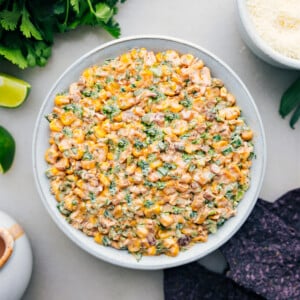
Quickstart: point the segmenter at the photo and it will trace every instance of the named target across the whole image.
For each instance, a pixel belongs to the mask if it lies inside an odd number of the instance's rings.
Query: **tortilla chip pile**
[[[294,299],[300,299],[300,189],[296,189],[284,195],[274,203],[269,203],[259,199],[249,219],[236,235],[220,249],[228,263],[229,267],[225,274],[216,274],[195,263],[176,268],[165,270],[165,300],[171,300],[184,299],[188,300],[201,299]]]

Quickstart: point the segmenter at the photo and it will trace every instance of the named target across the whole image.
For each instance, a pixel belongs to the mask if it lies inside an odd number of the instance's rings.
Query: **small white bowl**
[[[266,159],[266,146],[263,126],[256,106],[248,90],[239,78],[227,65],[214,55],[194,44],[174,38],[159,36],[137,36],[117,40],[105,44],[84,55],[66,70],[59,78],[46,97],[40,111],[36,122],[33,143],[33,168],[36,184],[42,200],[49,213],[60,229],[73,241],[80,247],[96,257],[116,265],[137,269],[162,269],[181,265],[198,259],[207,255],[218,248],[234,235],[246,220],[255,205],[263,181]],[[254,141],[256,158],[251,169],[251,185],[238,207],[238,214],[226,222],[215,234],[211,234],[207,242],[197,244],[175,257],[164,256],[147,256],[138,261],[125,250],[119,250],[109,247],[105,247],[94,242],[93,238],[87,236],[67,223],[56,207],[57,202],[49,189],[49,181],[44,174],[48,166],[44,159],[44,153],[48,147],[49,131],[48,122],[43,118],[53,110],[53,100],[56,94],[67,90],[70,84],[78,80],[83,70],[94,64],[100,64],[109,58],[113,58],[133,48],[141,48],[141,46],[156,52],[172,49],[182,53],[190,53],[203,60],[211,70],[213,76],[222,79],[228,90],[234,94],[248,124],[255,133]]]
[[[33,260],[31,247],[27,236],[21,227],[12,217],[0,210],[0,238],[2,243],[2,247],[0,247],[0,299],[5,300],[12,300],[21,299],[30,281],[32,270]]]
[[[236,0],[236,5],[238,25],[241,35],[241,36],[244,41],[252,51],[253,53],[266,62],[274,66],[282,68],[300,70],[300,60],[294,59],[288,57],[283,55],[276,51],[263,40],[260,36],[256,30],[254,25],[252,21],[247,7],[246,0]]]

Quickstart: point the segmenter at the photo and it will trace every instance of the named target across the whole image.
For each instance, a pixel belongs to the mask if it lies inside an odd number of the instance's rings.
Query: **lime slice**
[[[21,105],[26,99],[30,91],[31,85],[28,83],[20,79],[1,73],[0,74],[0,106],[11,108],[15,108]]]
[[[6,129],[1,126],[0,127],[0,173],[4,173],[9,170],[13,162],[15,151],[15,142],[12,136]]]

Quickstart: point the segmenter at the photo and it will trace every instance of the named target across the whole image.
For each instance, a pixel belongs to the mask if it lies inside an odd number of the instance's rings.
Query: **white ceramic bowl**
[[[237,17],[238,25],[241,36],[244,41],[252,51],[253,53],[266,62],[274,66],[282,68],[293,69],[300,70],[300,60],[293,59],[283,55],[276,51],[263,40],[257,32],[249,14],[246,3],[246,0],[236,0],[236,5]]]
[[[36,122],[33,144],[33,167],[36,184],[44,205],[55,222],[68,237],[84,250],[97,257],[113,264],[136,269],[162,269],[187,263],[198,259],[208,254],[221,246],[238,230],[248,217],[256,202],[263,180],[266,158],[266,147],[263,126],[256,106],[246,87],[235,73],[224,63],[214,55],[194,44],[173,38],[158,36],[136,36],[117,40],[105,44],[84,55],[67,69],[56,82],[45,99]],[[211,70],[214,77],[222,79],[229,90],[236,96],[238,104],[242,109],[244,117],[255,133],[254,141],[257,157],[253,162],[253,166],[251,170],[251,187],[246,193],[244,198],[239,205],[237,215],[226,222],[215,234],[211,235],[206,243],[199,243],[188,250],[180,253],[177,257],[169,257],[164,255],[151,257],[143,257],[139,262],[131,255],[124,251],[102,246],[95,243],[93,239],[88,237],[68,224],[56,208],[56,200],[49,190],[49,181],[45,175],[47,165],[44,159],[44,154],[48,146],[49,128],[44,116],[52,111],[54,98],[57,93],[67,90],[70,84],[78,80],[82,71],[93,64],[100,64],[109,58],[113,58],[133,48],[143,47],[156,51],[171,49],[177,50],[181,53],[191,53],[197,57],[202,59]]]

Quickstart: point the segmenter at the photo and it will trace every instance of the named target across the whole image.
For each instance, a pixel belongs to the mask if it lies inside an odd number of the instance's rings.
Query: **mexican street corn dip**
[[[249,171],[254,154],[252,140],[254,134],[244,121],[234,96],[226,88],[221,80],[212,77],[210,70],[202,61],[191,54],[180,54],[172,50],[156,53],[142,48],[133,50],[84,70],[78,82],[71,84],[68,92],[55,97],[53,111],[47,116],[50,130],[50,146],[44,155],[49,167],[46,173],[50,180],[51,190],[57,201],[59,211],[72,226],[93,237],[97,243],[119,249],[126,249],[138,258],[144,255],[166,255],[175,256],[195,243],[206,241],[209,233],[214,233],[226,220],[235,215],[236,207],[249,185]]]

